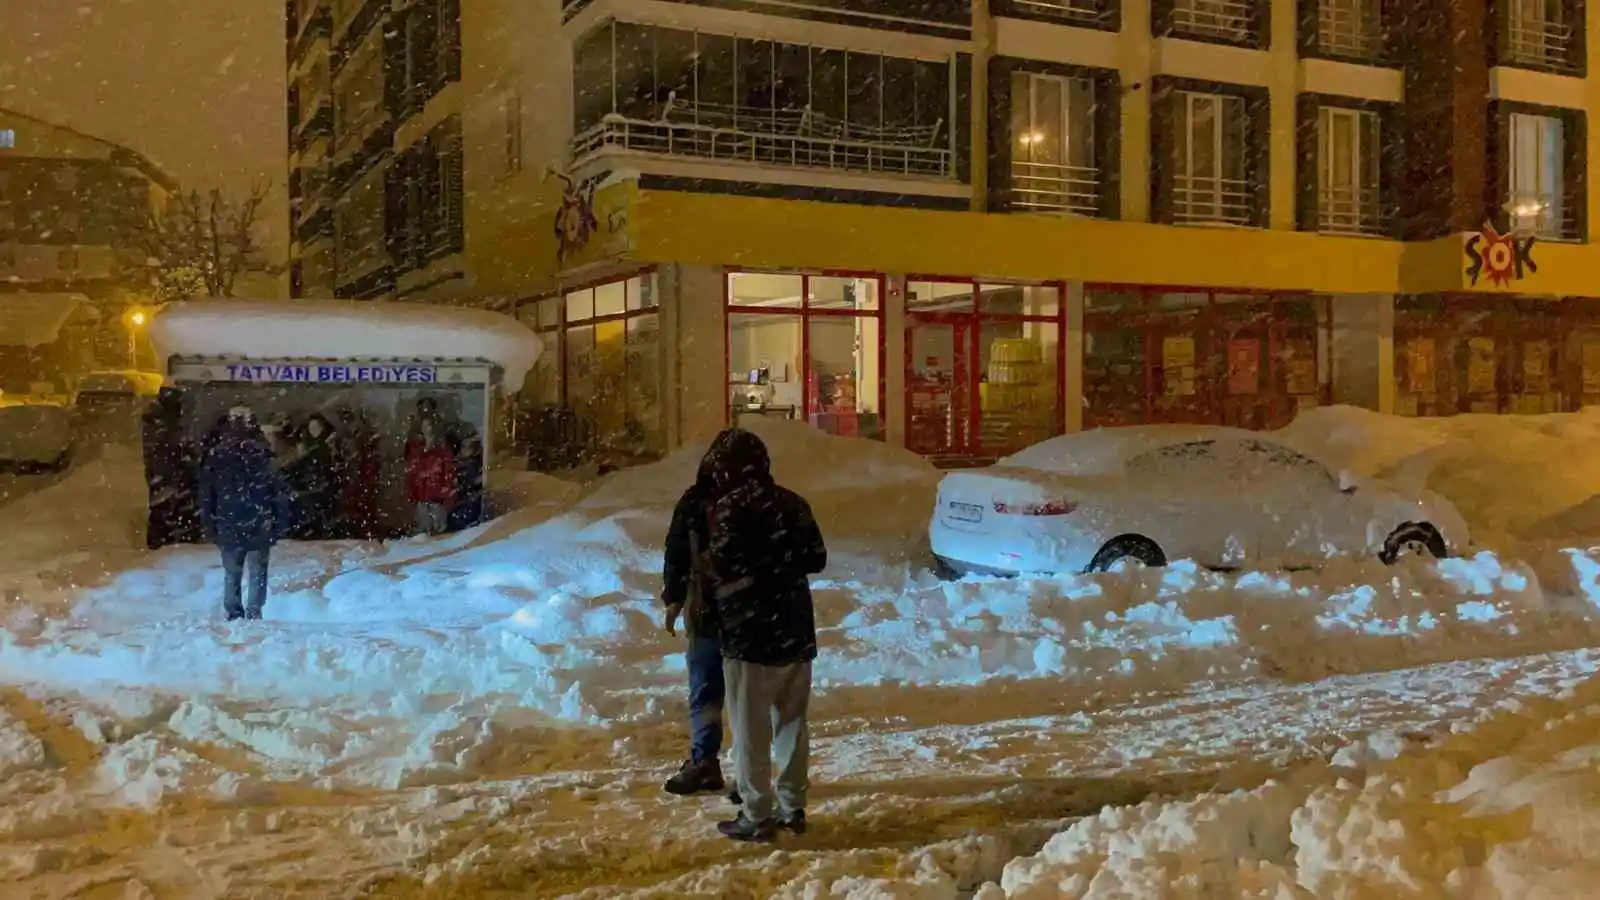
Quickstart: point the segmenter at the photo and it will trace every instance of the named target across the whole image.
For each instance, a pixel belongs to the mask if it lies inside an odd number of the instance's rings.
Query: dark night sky
[[[274,246],[281,248],[284,225],[285,133],[283,0],[0,0],[0,105],[58,122],[141,150],[188,187],[203,189],[216,185],[239,192],[248,191],[252,179],[272,180],[275,195],[265,223]]]

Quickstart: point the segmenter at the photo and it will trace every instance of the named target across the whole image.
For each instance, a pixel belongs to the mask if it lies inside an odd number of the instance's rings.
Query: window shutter
[[[1264,228],[1270,226],[1270,199],[1271,181],[1270,158],[1271,129],[1270,124],[1270,95],[1267,89],[1253,89],[1245,98],[1245,112],[1249,144],[1246,155],[1246,170],[1252,197],[1252,225]]]
[[[1253,0],[1251,12],[1249,46],[1259,50],[1265,50],[1270,49],[1272,28],[1271,22],[1272,0]]]
[[[1322,0],[1296,0],[1296,28],[1297,42],[1301,57],[1313,57],[1318,54],[1319,4]]]
[[[1320,228],[1320,203],[1319,188],[1321,179],[1319,127],[1320,105],[1315,95],[1301,94],[1296,97],[1296,224],[1297,230],[1313,232]]]
[[[1567,182],[1563,185],[1565,205],[1570,212],[1569,219],[1573,224],[1571,236],[1583,242],[1588,242],[1587,201],[1587,152],[1588,144],[1585,112],[1572,111],[1562,116],[1563,126],[1563,169]]]
[[[384,218],[385,248],[390,260],[398,262],[404,258],[405,242],[405,156],[401,155],[390,160],[384,176]]]
[[[1486,175],[1484,190],[1482,218],[1491,222],[1498,228],[1509,228],[1509,217],[1503,208],[1510,196],[1510,120],[1507,110],[1500,100],[1491,100],[1488,105],[1485,164]],[[1477,228],[1480,222],[1467,223],[1466,227]]]
[[[1151,0],[1150,8],[1151,20],[1151,32],[1153,37],[1162,37],[1170,35],[1173,31],[1174,23],[1174,0]]]
[[[408,108],[413,111],[420,111],[426,103],[437,91],[440,85],[440,49],[437,43],[440,39],[439,10],[430,3],[412,7],[409,16],[415,19],[408,22],[409,46],[408,53],[411,65]]]
[[[446,143],[447,151],[446,181],[444,185],[446,217],[448,228],[446,236],[448,252],[459,253],[464,249],[464,155],[458,120],[456,126],[450,133]]]
[[[458,82],[461,77],[461,0],[439,0],[438,11],[441,69],[438,76],[444,84]]]
[[[1388,235],[1400,239],[1406,239],[1412,229],[1402,216],[1401,198],[1404,189],[1405,163],[1403,154],[1404,110],[1402,105],[1390,103],[1383,106],[1379,114],[1380,120],[1379,168],[1380,214]]]
[[[1150,201],[1149,221],[1171,225],[1173,219],[1172,177],[1176,159],[1178,130],[1181,126],[1178,100],[1180,96],[1169,80],[1157,76],[1152,82],[1150,97],[1151,111]]]
[[[1012,91],[1011,83],[1014,60],[996,56],[988,61],[988,195],[987,210],[992,211],[1005,211],[1012,208],[1012,146],[1017,137],[1011,133]]]
[[[1567,52],[1568,61],[1576,67],[1575,76],[1582,78],[1587,77],[1587,27],[1583,23],[1587,23],[1586,0],[1568,0],[1563,4],[1567,7],[1565,21],[1577,23],[1571,30]],[[1579,209],[1583,208],[1580,203]]]
[[[403,19],[393,18],[385,22],[383,36],[383,61],[384,107],[392,119],[403,115],[406,93],[406,46]]]
[[[1110,219],[1121,219],[1121,145],[1120,141],[1121,129],[1120,115],[1122,94],[1120,76],[1114,72],[1097,77],[1094,81],[1093,139],[1095,143],[1093,159],[1099,174],[1099,216]]]

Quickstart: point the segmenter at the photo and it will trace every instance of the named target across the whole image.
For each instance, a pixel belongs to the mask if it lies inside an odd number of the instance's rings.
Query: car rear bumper
[[[979,529],[956,529],[936,519],[930,525],[929,533],[932,552],[950,568],[960,573],[1009,575],[1078,573],[1084,570],[1099,545],[1073,532],[1047,533],[1041,525],[1020,521]]]

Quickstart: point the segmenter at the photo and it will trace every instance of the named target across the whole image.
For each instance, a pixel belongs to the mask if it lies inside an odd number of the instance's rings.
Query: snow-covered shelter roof
[[[262,301],[219,299],[176,303],[158,312],[150,326],[150,337],[161,357],[228,357],[259,360],[286,359],[403,359],[408,360],[485,359],[500,367],[505,390],[517,392],[542,349],[536,334],[508,316],[480,309],[392,302],[333,300]]]
[[[55,342],[63,326],[79,306],[88,301],[84,294],[39,293],[0,294],[0,346],[38,347]]]

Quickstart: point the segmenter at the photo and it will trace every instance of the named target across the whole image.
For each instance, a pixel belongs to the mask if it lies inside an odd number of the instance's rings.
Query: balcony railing
[[[1247,0],[1176,0],[1172,13],[1173,29],[1177,34],[1243,42],[1251,37],[1252,15],[1252,4]]]
[[[1060,20],[1066,23],[1094,27],[1102,25],[1111,17],[1101,0],[1013,0],[1012,6],[1019,12]]]
[[[1349,186],[1336,188],[1325,188],[1319,192],[1318,221],[1318,230],[1327,233],[1381,235],[1385,230],[1379,191],[1373,187]]]
[[[1577,209],[1573,204],[1548,195],[1522,195],[1511,197],[1503,206],[1513,231],[1522,234],[1530,234],[1547,241],[1573,241],[1579,239]]]
[[[1577,71],[1578,67],[1572,53],[1572,26],[1542,20],[1513,17],[1508,23],[1506,43],[1507,63],[1565,72]]]
[[[1361,2],[1351,5],[1322,0],[1318,12],[1318,49],[1325,53],[1360,60],[1380,60],[1384,54],[1384,42],[1381,18],[1377,9]]]
[[[1026,162],[1012,162],[1011,206],[1020,210],[1064,212],[1093,216],[1100,212],[1100,186],[1099,173],[1097,168]]]
[[[1173,221],[1179,224],[1222,224],[1248,226],[1253,222],[1253,198],[1251,187],[1247,181],[1207,176],[1175,175],[1173,179]]]
[[[609,114],[597,125],[574,137],[572,147],[574,161],[611,146],[638,152],[746,162],[801,168],[814,168],[949,178],[955,173],[952,151],[931,145],[941,126],[907,131],[910,141],[869,140],[866,133],[890,134],[881,129],[860,129],[862,138],[800,133],[783,133],[776,128],[756,129],[773,123],[767,115],[748,117],[748,126],[728,127],[690,122],[646,121]]]

